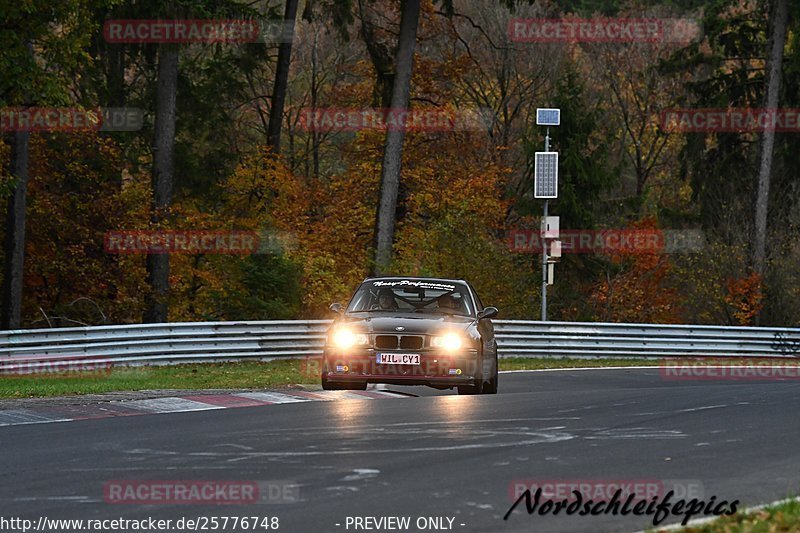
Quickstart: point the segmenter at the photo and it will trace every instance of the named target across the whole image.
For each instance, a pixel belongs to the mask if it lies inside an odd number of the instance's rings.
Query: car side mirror
[[[330,311],[335,313],[337,314],[341,314],[343,310],[341,304],[339,303],[332,303],[329,307]]]
[[[495,307],[487,307],[478,313],[478,320],[495,317],[500,311]]]

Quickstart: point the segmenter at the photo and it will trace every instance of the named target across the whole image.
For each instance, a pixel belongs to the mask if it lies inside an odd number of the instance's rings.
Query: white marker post
[[[548,219],[548,198],[557,198],[558,168],[558,153],[549,151],[549,126],[560,126],[560,109],[550,108],[537,108],[536,123],[547,127],[545,141],[545,152],[535,152],[534,187],[534,198],[544,198],[543,224],[542,231],[546,230],[545,225]],[[547,284],[553,282],[553,275],[548,275],[548,254],[547,245],[544,238],[544,233],[542,233],[542,284],[541,321],[547,321]]]

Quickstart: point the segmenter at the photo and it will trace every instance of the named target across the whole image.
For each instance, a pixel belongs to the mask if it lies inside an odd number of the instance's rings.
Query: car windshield
[[[474,316],[474,305],[470,297],[466,285],[458,283],[430,280],[377,280],[363,283],[352,298],[347,310],[348,313],[371,312],[419,313],[470,316]]]

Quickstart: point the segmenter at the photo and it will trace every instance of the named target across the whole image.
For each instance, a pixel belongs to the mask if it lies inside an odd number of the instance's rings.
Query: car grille
[[[376,347],[382,349],[393,349],[418,350],[423,348],[423,336],[400,335],[377,335],[375,343]]]
[[[418,350],[422,348],[423,344],[423,337],[419,336],[400,336],[400,348],[404,349],[413,350]]]
[[[377,335],[376,338],[376,347],[384,349],[396,349],[398,345],[398,341],[397,336],[391,335]]]

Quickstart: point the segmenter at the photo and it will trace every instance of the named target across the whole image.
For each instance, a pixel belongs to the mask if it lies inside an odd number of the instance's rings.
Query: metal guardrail
[[[88,364],[105,365],[171,364],[189,362],[312,356],[321,355],[328,320],[278,321],[176,323],[0,331],[0,372],[11,372],[26,368]],[[495,320],[500,357],[732,357],[795,357],[800,355],[800,328],[760,328],[715,326],[552,322],[511,320]]]
[[[800,328],[765,328],[722,326],[635,324],[621,323],[541,322],[508,320],[495,322],[499,346],[503,356],[542,357],[552,356],[637,357],[663,358],[668,357],[791,357],[800,355]]]
[[[330,323],[329,319],[302,321],[198,322],[64,328],[9,331],[0,332],[0,371],[11,372],[39,367],[73,367],[83,365],[121,365],[168,364],[246,359],[270,359],[280,357],[312,356],[321,354],[325,331]]]

